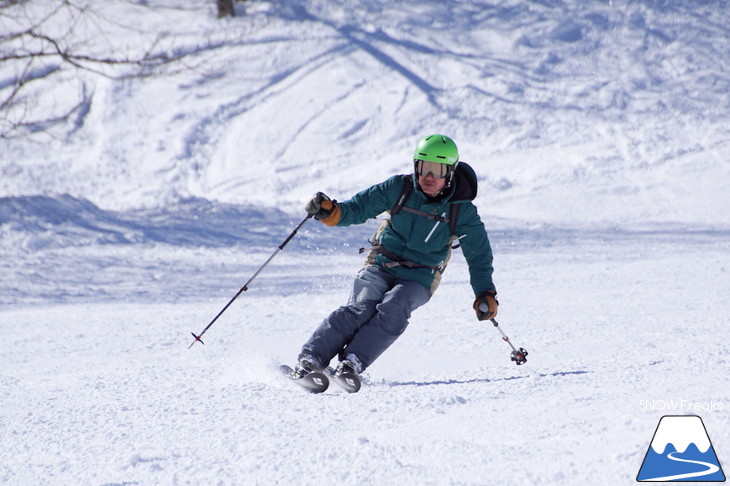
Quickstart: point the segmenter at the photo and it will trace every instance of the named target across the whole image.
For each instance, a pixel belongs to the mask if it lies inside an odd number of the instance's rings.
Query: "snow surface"
[[[730,464],[730,334],[728,327],[730,284],[730,133],[730,7],[727,2],[591,1],[249,1],[238,5],[235,19],[216,20],[212,1],[95,1],[89,9],[105,13],[88,31],[106,33],[91,49],[103,53],[145,49],[159,31],[180,50],[209,45],[179,75],[117,81],[79,70],[38,96],[37,109],[50,111],[82,81],[93,94],[89,108],[67,126],[21,139],[0,139],[0,483],[28,484],[607,484],[633,484],[661,415],[700,414],[721,464]],[[408,172],[413,148],[421,135],[449,133],[481,179],[477,203],[493,243],[502,330],[530,353],[527,364],[516,368],[496,329],[474,319],[467,267],[458,250],[430,304],[415,312],[406,334],[368,370],[361,393],[309,395],[277,378],[276,364],[293,361],[301,345],[322,318],[346,300],[351,280],[363,261],[357,250],[378,225],[329,229],[312,220],[205,335],[206,345],[187,346],[302,219],[305,200],[319,189],[340,200],[393,174]],[[51,8],[56,2],[31,2],[34,9]],[[137,29],[139,36],[122,35],[125,26]],[[0,80],[12,75],[0,63]]]

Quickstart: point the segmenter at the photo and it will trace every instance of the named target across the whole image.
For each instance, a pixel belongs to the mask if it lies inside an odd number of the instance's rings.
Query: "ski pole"
[[[228,308],[244,291],[248,290],[248,287],[253,281],[273,259],[289,242],[297,233],[298,231],[313,215],[308,214],[284,241],[254,274],[238,291],[223,308],[198,335],[191,333],[195,338],[188,348],[189,349],[197,342],[204,344],[201,338],[205,333]]]
[[[502,339],[509,344],[512,349],[511,358],[517,365],[521,365],[526,363],[526,357],[529,353],[523,348],[517,349],[511,342],[509,338],[502,330],[499,326],[498,322],[492,317],[491,321],[496,329],[499,331],[502,336]],[[479,307],[480,311],[485,312],[489,312],[489,308],[487,304],[481,303]]]

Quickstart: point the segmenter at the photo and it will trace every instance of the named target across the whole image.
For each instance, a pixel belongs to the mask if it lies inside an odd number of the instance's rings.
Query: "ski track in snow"
[[[464,160],[474,164],[483,184],[479,202],[495,216],[524,221],[616,225],[654,222],[729,222],[722,201],[730,168],[724,155],[728,147],[726,94],[729,88],[727,3],[665,5],[628,2],[566,2],[554,5],[510,1],[494,5],[478,1],[370,3],[257,2],[238,7],[246,13],[226,22],[203,15],[198,3],[180,0],[181,9],[115,6],[128,23],[159,27],[162,22],[184,45],[209,44],[205,64],[181,75],[139,82],[79,78],[96,89],[82,127],[72,126],[75,136],[29,144],[8,140],[0,158],[0,194],[12,195],[68,193],[109,209],[152,207],[190,197],[298,211],[303,199],[320,189],[343,197],[406,168],[414,141],[425,132],[450,132],[460,143]]]

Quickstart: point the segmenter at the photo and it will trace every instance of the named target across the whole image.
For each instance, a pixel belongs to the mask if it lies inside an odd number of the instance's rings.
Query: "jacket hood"
[[[476,173],[469,165],[464,162],[460,162],[457,166],[455,170],[451,193],[445,199],[454,203],[458,202],[471,201],[477,196],[478,184]]]

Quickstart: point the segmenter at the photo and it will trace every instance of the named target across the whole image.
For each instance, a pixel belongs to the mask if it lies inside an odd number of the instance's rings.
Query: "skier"
[[[414,171],[412,175],[396,175],[357,194],[347,201],[338,203],[319,191],[306,205],[306,211],[328,226],[345,226],[362,223],[388,210],[392,216],[381,225],[374,238],[364,266],[356,277],[348,303],[331,313],[316,329],[302,348],[293,374],[301,376],[324,369],[336,355],[340,360],[334,375],[351,374],[358,375],[373,363],[406,329],[412,311],[428,302],[438,286],[449,259],[453,242],[459,243],[469,267],[470,281],[476,297],[473,306],[480,321],[495,318],[497,310],[496,290],[492,280],[492,252],[486,231],[473,203],[477,190],[477,178],[472,168],[460,161],[456,144],[447,136],[435,134],[425,137],[418,142],[414,155]]]

